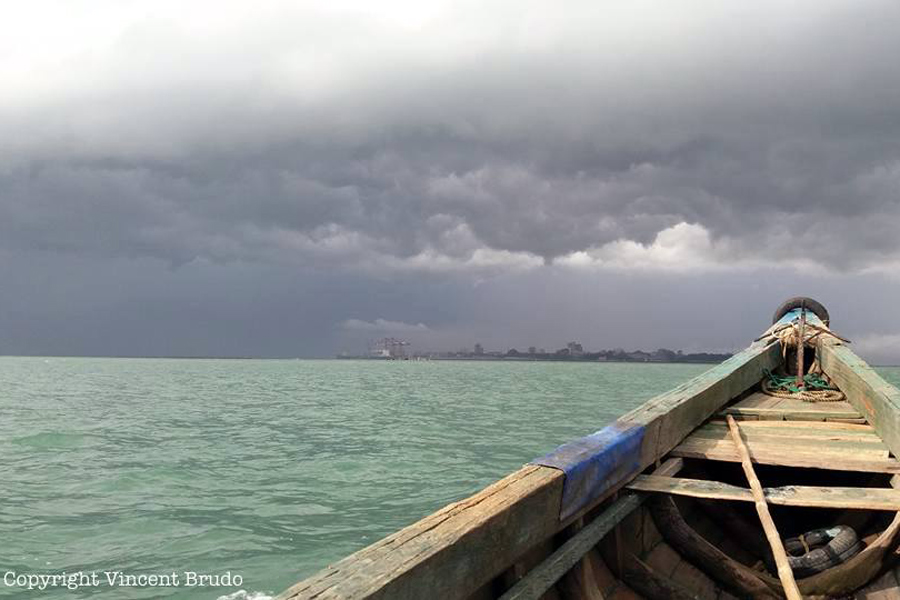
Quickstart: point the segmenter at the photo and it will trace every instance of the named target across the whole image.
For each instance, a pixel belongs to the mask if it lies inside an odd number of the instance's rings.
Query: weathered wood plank
[[[801,450],[786,452],[782,449],[773,450],[763,447],[753,446],[752,458],[755,463],[763,464],[831,470],[885,473],[900,473],[900,462],[893,458],[865,457],[849,457],[838,452],[805,452]],[[739,455],[733,447],[729,448],[721,442],[698,439],[688,439],[672,451],[671,455],[686,458],[694,458],[732,462],[739,462]]]
[[[559,527],[557,516],[564,475],[558,470],[535,466],[526,466],[469,498],[450,505],[348,557],[290,588],[278,596],[279,600],[309,599],[364,598],[417,599],[428,597],[457,598],[469,595],[509,565],[526,550],[555,533]]]
[[[900,600],[900,586],[894,572],[889,570],[876,580],[857,592],[854,597],[858,600]]]
[[[861,424],[835,421],[759,421],[746,419],[741,422],[742,428],[756,428],[778,430],[786,430],[813,431],[822,430],[830,432],[835,431],[840,431],[848,433],[855,432],[863,434],[878,435],[870,424],[865,423]],[[722,426],[726,425],[725,418],[715,418],[711,423]]]
[[[900,391],[882,378],[867,364],[846,346],[827,337],[818,343],[818,357],[823,370],[845,394],[849,402],[867,419],[895,456],[900,455]]]
[[[828,419],[857,419],[862,417],[856,410],[850,411],[839,408],[816,410],[801,410],[774,408],[745,408],[733,406],[724,409],[720,414],[738,416],[755,416],[760,419],[798,421],[824,421]]]
[[[743,420],[740,425],[751,435],[779,436],[789,438],[848,439],[874,442],[878,442],[887,447],[871,426],[823,421],[755,421]],[[714,420],[694,431],[695,434],[704,431],[727,431],[727,426],[724,421]],[[848,425],[857,429],[845,429]],[[830,427],[832,424],[839,427]]]
[[[537,600],[567,572],[575,566],[587,553],[592,548],[624,518],[637,508],[644,500],[643,495],[627,494],[617,500],[599,516],[584,527],[569,539],[558,549],[500,597],[500,600]],[[665,477],[678,472],[684,463],[679,459],[670,459],[655,471]]]
[[[786,452],[804,454],[823,454],[836,455],[840,458],[849,460],[879,458],[887,458],[889,451],[879,444],[861,444],[850,441],[833,440],[818,440],[814,442],[807,439],[799,438],[795,440],[787,438],[756,437],[750,440],[749,445],[752,451],[766,456],[776,452]],[[720,438],[700,435],[696,436],[692,435],[679,445],[678,448],[687,447],[710,450],[726,449],[730,448],[727,441]]]
[[[853,432],[848,434],[845,432],[829,433],[822,431],[777,431],[758,428],[748,428],[745,435],[752,447],[759,445],[769,447],[785,446],[793,448],[832,450],[840,452],[851,453],[862,452],[887,456],[889,451],[883,441],[874,434],[861,434]],[[694,431],[688,439],[704,439],[716,441],[728,441],[728,428],[711,424]]]
[[[767,502],[778,505],[829,508],[864,509],[894,511],[900,510],[900,491],[892,488],[868,488],[801,486],[765,487],[764,492]],[[646,475],[641,475],[626,487],[633,491],[664,493],[707,499],[751,502],[753,498],[749,489],[714,481]]]

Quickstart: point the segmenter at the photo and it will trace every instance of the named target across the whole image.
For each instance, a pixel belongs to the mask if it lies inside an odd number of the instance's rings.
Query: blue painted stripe
[[[606,492],[626,482],[640,471],[641,446],[645,430],[644,425],[626,425],[615,423],[595,433],[563,445],[552,452],[531,462],[535,464],[559,469],[566,473],[559,519],[564,520],[591,504]]]
[[[801,309],[797,308],[786,313],[775,325],[779,325],[789,323],[796,319],[800,318],[801,314]],[[814,313],[808,309],[806,310],[807,322],[824,328],[824,324],[815,313]]]

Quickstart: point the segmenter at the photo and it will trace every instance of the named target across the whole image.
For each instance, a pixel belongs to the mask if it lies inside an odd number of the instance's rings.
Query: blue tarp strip
[[[565,472],[565,479],[559,520],[564,520],[590,504],[610,489],[626,481],[640,471],[641,446],[645,429],[643,425],[624,425],[615,423],[595,433],[563,445],[545,456],[531,462],[535,464],[559,469]]]

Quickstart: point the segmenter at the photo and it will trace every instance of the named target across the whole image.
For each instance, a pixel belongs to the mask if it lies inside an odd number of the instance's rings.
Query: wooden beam
[[[755,428],[794,431],[808,431],[812,432],[822,430],[829,432],[839,431],[849,433],[856,432],[861,434],[876,435],[875,430],[872,426],[866,423],[862,424],[830,421],[786,421],[782,420],[772,421],[761,420],[763,421],[745,420],[741,422],[741,428],[748,429]],[[714,419],[709,423],[727,427],[727,423],[724,417]]]
[[[824,421],[828,419],[859,419],[862,415],[855,410],[847,410],[840,408],[824,408],[817,410],[808,410],[785,408],[765,408],[732,406],[726,408],[722,411],[722,415],[747,416],[756,416],[762,419],[797,421]]]
[[[783,586],[786,595],[789,600],[803,600],[795,580],[780,535],[770,514],[761,483],[756,475],[751,461],[749,452],[741,436],[740,429],[733,417],[728,416],[728,422],[734,443],[740,455],[742,466],[750,485],[755,505],[766,536],[769,541],[777,567],[778,574]]]
[[[885,473],[900,473],[900,462],[893,458],[885,457],[849,457],[838,452],[820,452],[799,450],[787,452],[783,449],[773,449],[754,447],[753,461],[758,464],[762,464],[831,470]],[[687,440],[672,451],[671,455],[686,458],[694,458],[732,462],[740,462],[740,457],[735,449],[726,447],[722,442],[694,438]]]
[[[849,403],[867,419],[895,456],[900,456],[900,390],[886,382],[864,361],[846,346],[831,338],[826,337],[820,340],[818,346],[818,358],[825,373],[845,394]]]
[[[500,600],[536,600],[540,598],[593,547],[624,518],[644,502],[645,496],[637,494],[626,494],[617,500],[599,516],[573,536],[511,588],[501,596]],[[679,471],[684,463],[680,459],[670,459],[654,472],[664,476],[669,476]]]
[[[882,510],[889,511],[900,511],[900,490],[889,488],[824,487],[814,486],[784,486],[764,488],[765,499],[770,504],[805,507]],[[753,502],[751,490],[737,486],[714,481],[683,478],[664,477],[653,475],[640,475],[626,487],[633,491],[663,493],[704,499]]]
[[[524,552],[554,534],[560,528],[557,517],[564,475],[560,471],[546,467],[526,466],[469,498],[452,504],[350,556],[290,588],[278,596],[279,600],[311,599],[380,598],[417,600],[423,598],[459,598],[468,596],[511,564]]]
[[[806,451],[830,451],[854,455],[878,456],[887,457],[889,453],[887,446],[874,434],[864,434],[839,432],[832,434],[821,431],[776,431],[757,428],[742,429],[751,450],[762,448],[775,449],[781,447],[795,451],[799,449]],[[726,427],[710,424],[695,431],[688,439],[723,441],[728,439],[728,431]]]
[[[887,448],[871,426],[827,421],[794,421],[742,420],[741,425],[742,429],[747,435],[772,436],[777,436],[788,439],[808,438],[831,439],[849,439],[879,442]],[[713,431],[724,432],[728,430],[726,420],[712,420],[694,432],[695,434],[702,431]]]

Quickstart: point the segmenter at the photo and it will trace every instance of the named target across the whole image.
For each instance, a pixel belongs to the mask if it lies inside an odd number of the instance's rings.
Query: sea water
[[[319,569],[455,500],[461,499],[567,440],[596,431],[625,411],[705,370],[709,365],[518,362],[426,362],[125,359],[0,357],[0,586],[0,598],[156,598],[264,600]],[[897,383],[900,369],[882,369],[884,375]]]

